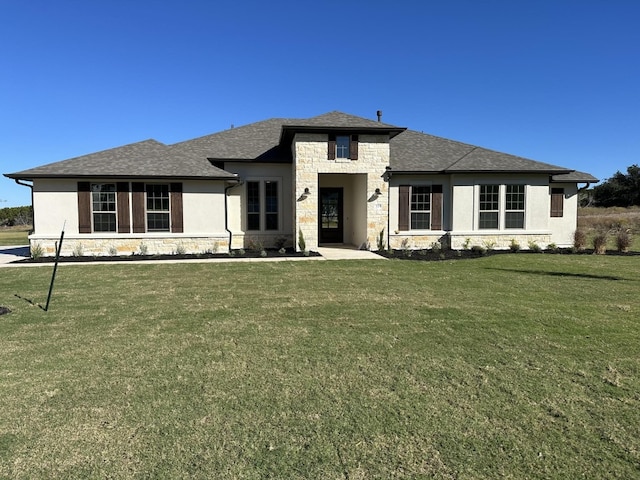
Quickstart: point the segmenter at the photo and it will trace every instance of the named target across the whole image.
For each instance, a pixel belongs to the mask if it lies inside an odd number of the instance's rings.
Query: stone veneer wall
[[[157,254],[175,254],[179,252],[190,254],[215,253],[228,253],[228,235],[220,235],[218,236],[196,237],[192,236],[168,237],[129,236],[125,238],[121,237],[80,237],[76,236],[65,237],[62,244],[61,256],[110,256],[117,255],[122,256],[146,253],[150,255]],[[48,238],[30,238],[30,244],[32,255],[35,249],[42,249],[42,256],[49,257],[55,256],[57,243],[60,238]]]
[[[458,250],[475,246],[489,247],[497,250],[510,248],[512,240],[518,243],[521,249],[525,250],[529,249],[530,242],[535,244],[544,249],[551,243],[551,233],[534,233],[522,234],[524,233],[514,234],[504,233],[498,234],[494,233],[482,234],[475,232],[471,234],[449,234],[451,249]]]
[[[304,236],[307,249],[314,249],[318,247],[318,197],[319,193],[318,174],[366,174],[366,192],[355,192],[356,201],[366,202],[367,208],[366,230],[357,234],[375,247],[377,237],[382,229],[386,229],[388,220],[388,184],[381,178],[389,162],[389,136],[359,135],[358,160],[341,159],[327,160],[328,134],[301,134],[295,136],[293,146],[294,166],[293,178],[295,210],[294,235],[296,246],[298,242],[298,232],[301,231]],[[309,188],[310,193],[305,199],[304,194],[305,188]],[[377,187],[382,192],[378,197],[374,194]]]

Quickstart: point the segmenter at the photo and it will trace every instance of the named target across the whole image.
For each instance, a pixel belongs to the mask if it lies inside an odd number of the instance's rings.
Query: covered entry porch
[[[359,247],[367,241],[367,174],[318,174],[318,246],[342,244]]]

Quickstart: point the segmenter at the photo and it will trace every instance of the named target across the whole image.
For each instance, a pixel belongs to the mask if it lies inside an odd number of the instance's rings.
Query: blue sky
[[[272,117],[308,117],[336,110],[375,119],[376,110],[382,110],[384,122],[591,173],[602,180],[640,161],[640,2],[635,0],[440,0],[267,1],[143,0],[0,0],[0,173],[8,173],[149,138],[172,143]],[[30,190],[0,176],[0,208],[30,204]]]

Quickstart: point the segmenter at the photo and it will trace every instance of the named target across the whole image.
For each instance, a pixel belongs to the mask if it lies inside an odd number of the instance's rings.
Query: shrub
[[[177,255],[182,255],[186,254],[186,249],[182,243],[180,243],[176,245],[176,248],[174,252]]]
[[[301,251],[306,251],[306,244],[303,233],[301,229],[299,229],[298,238],[298,246]]]
[[[432,243],[431,246],[432,251],[436,253],[441,252],[442,248],[442,246],[441,242],[437,241],[436,241]]]
[[[264,258],[265,257],[267,257],[267,253],[264,249],[260,251],[260,256]]]
[[[33,259],[37,259],[41,258],[44,254],[44,249],[40,243],[35,243],[30,249],[31,258]]]
[[[241,248],[237,250],[239,251],[237,252],[239,256],[244,256],[246,253],[245,249]]]
[[[493,251],[496,245],[496,242],[492,240],[486,240],[483,242],[484,248],[485,248],[487,252],[489,252]]]
[[[212,253],[218,253],[219,249],[219,242],[217,241],[215,241],[211,250]]]
[[[511,252],[515,253],[519,251],[521,249],[520,245],[515,239],[511,239],[510,245],[509,247],[511,251]]]
[[[380,232],[377,239],[377,249],[380,253],[381,252],[385,250],[384,231],[384,227]]]
[[[608,236],[606,232],[598,232],[593,238],[593,245],[595,254],[606,254],[606,247]]]
[[[410,245],[409,239],[408,238],[404,238],[401,243],[401,249],[405,257],[411,257],[412,255],[412,251]]]
[[[284,247],[280,247],[282,248],[279,248],[278,252],[282,255],[286,254],[286,249]]]
[[[471,250],[474,254],[479,255],[484,255],[486,254],[486,250],[485,247],[479,245],[475,245],[471,247]]]
[[[553,253],[557,253],[559,250],[559,248],[555,243],[551,243],[547,245],[547,249]]]
[[[470,248],[471,240],[470,238],[466,238],[463,244],[463,249],[465,250],[469,250]]]
[[[531,239],[528,243],[529,250],[530,250],[535,253],[539,253],[543,250],[541,248],[536,241],[532,240]]]
[[[143,242],[141,242],[138,248],[139,254],[142,255],[147,255],[148,253],[148,246]]]
[[[585,249],[587,240],[586,234],[583,230],[579,229],[578,229],[574,232],[573,241],[573,245],[575,250],[578,251],[582,251]]]
[[[275,240],[275,248],[279,250],[284,248],[285,245],[287,241],[287,238],[283,236],[279,237]]]
[[[84,254],[84,248],[82,244],[83,243],[80,243],[76,244],[73,250],[72,255],[75,257],[82,257]]]
[[[260,252],[264,250],[264,246],[262,241],[258,239],[252,238],[250,238],[247,245],[247,249],[251,251],[253,251]]]
[[[108,254],[111,256],[116,256],[118,255],[118,251],[116,247],[112,245],[108,249]]]
[[[616,235],[616,244],[618,252],[624,253],[628,252],[631,246],[633,240],[631,233],[629,229],[620,229]]]

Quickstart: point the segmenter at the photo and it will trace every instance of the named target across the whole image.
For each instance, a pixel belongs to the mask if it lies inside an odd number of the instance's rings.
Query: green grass
[[[36,306],[45,302],[52,267],[1,269],[0,302],[13,312],[0,318],[0,478],[351,478],[637,478],[640,474],[640,257],[514,254],[451,262],[372,261],[80,266],[60,266],[49,313]]]
[[[28,236],[31,227],[26,227],[22,226],[20,227],[4,227],[0,228],[0,246],[23,245],[29,245]]]

